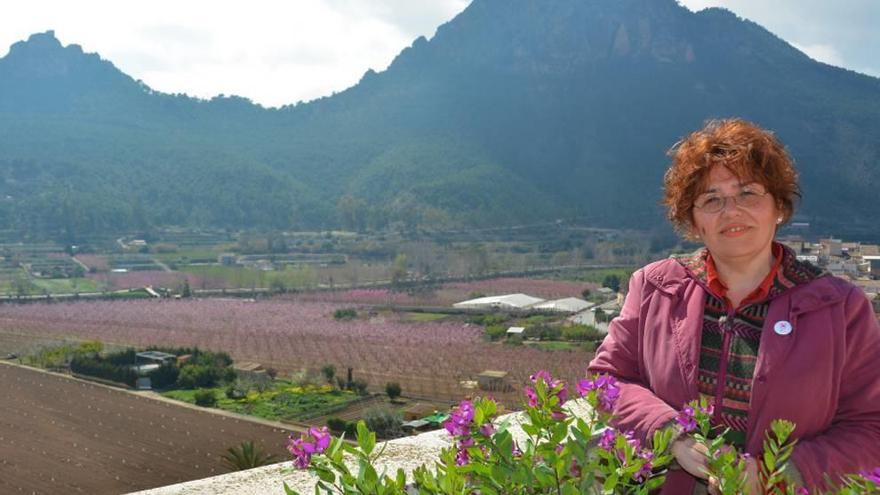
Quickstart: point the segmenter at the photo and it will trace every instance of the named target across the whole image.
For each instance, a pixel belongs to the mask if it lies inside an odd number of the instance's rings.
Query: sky
[[[368,69],[384,71],[396,55],[419,36],[432,37],[437,27],[461,12],[471,0],[252,0],[248,2],[223,0],[153,0],[146,2],[111,0],[33,0],[6,3],[0,13],[0,56],[5,56],[11,43],[25,39],[31,34],[52,29],[63,44],[80,44],[86,52],[96,52],[129,75],[146,83],[154,90],[208,98],[221,94],[243,96],[265,106],[279,106],[329,95],[354,85]],[[741,17],[757,22],[817,60],[880,78],[880,28],[880,0],[680,0],[688,9],[699,10],[708,6],[724,6]]]

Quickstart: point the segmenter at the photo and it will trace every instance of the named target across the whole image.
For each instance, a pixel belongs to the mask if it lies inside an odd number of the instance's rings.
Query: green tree
[[[336,371],[335,366],[329,364],[322,367],[321,372],[324,377],[329,384],[332,386]]]
[[[386,383],[385,390],[387,395],[392,401],[397,399],[402,394],[402,389],[399,383],[395,382]]]
[[[396,256],[391,269],[391,283],[393,288],[399,288],[406,282],[408,275],[407,258],[406,254],[401,253]]]
[[[620,292],[620,277],[615,274],[609,274],[604,277],[602,283],[603,286],[611,289],[615,292]]]
[[[217,399],[213,389],[199,389],[194,393],[194,398],[196,405],[204,407],[212,407],[216,405]]]

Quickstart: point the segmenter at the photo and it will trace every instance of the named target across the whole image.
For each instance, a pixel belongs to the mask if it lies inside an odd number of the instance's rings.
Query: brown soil
[[[227,448],[251,439],[267,452],[277,454],[279,461],[287,458],[284,446],[288,430],[155,400],[128,392],[27,368],[0,363],[0,494],[80,493],[97,494],[126,493],[226,473],[219,457]]]

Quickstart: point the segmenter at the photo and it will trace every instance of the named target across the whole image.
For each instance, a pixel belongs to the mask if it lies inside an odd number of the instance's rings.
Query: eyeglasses
[[[736,206],[747,208],[752,208],[757,206],[763,197],[769,192],[758,186],[745,186],[740,192],[735,195],[727,196],[711,193],[700,196],[694,203],[694,207],[706,213],[717,213],[723,210],[726,206],[728,199],[733,199]]]

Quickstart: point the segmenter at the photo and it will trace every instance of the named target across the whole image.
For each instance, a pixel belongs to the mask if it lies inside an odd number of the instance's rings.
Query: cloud
[[[437,26],[449,20],[467,5],[467,0],[254,0],[246,3],[232,0],[198,1],[154,0],[150,2],[33,0],[8,5],[0,19],[0,56],[5,55],[5,48],[33,33],[54,29],[63,44],[77,43],[87,52],[96,52],[136,79],[140,79],[156,90],[209,98],[218,94],[238,94],[270,107],[321,97],[354,85],[368,69],[384,70],[397,54],[420,35],[432,35]]]
[[[802,45],[795,43],[791,43],[793,46],[807,55],[811,58],[817,61],[836,66],[843,66],[844,64],[843,60],[839,52],[832,45],[822,44]]]
[[[880,74],[880,58],[875,55],[880,49],[880,31],[875,27],[880,19],[880,0],[840,0],[832,2],[825,0],[775,0],[771,2],[764,0],[680,0],[681,4],[695,11],[711,6],[720,6],[728,9],[740,16],[756,22],[815,59],[827,63],[874,75]]]

